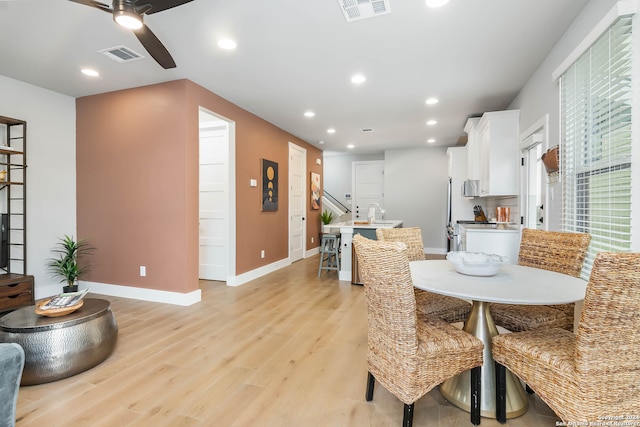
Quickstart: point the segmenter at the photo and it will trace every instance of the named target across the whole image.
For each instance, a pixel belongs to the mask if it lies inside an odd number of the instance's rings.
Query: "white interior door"
[[[521,141],[520,146],[522,158],[521,185],[521,207],[522,224],[524,228],[541,229],[550,229],[546,221],[548,207],[547,188],[545,184],[546,178],[546,173],[541,158],[548,144],[547,142],[548,116],[545,115],[521,135]]]
[[[289,224],[289,256],[291,263],[303,258],[304,254],[306,233],[305,234],[306,188],[306,150],[289,142],[289,215],[290,219]]]
[[[227,217],[229,212],[228,199],[228,145],[229,135],[227,123],[210,115],[211,120],[206,123],[200,130],[199,149],[199,186],[199,278],[209,280],[226,281],[227,273]]]
[[[364,162],[352,162],[353,201],[354,200],[352,215],[353,220],[367,220],[368,207],[373,203],[378,203],[383,209],[384,189],[384,161],[366,161]],[[380,219],[380,212],[376,210],[376,218]]]

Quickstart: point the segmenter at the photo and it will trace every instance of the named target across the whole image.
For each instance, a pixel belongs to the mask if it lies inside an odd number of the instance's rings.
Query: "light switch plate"
[[[257,180],[255,179],[250,179],[250,186],[253,187],[257,187]]]

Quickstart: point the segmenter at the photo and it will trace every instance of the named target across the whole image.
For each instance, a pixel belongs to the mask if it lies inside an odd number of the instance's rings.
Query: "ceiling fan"
[[[112,14],[114,21],[123,26],[133,30],[134,34],[150,55],[155,59],[158,64],[167,69],[176,67],[175,62],[168,51],[151,30],[143,23],[143,15],[157,13],[189,2],[193,0],[113,0],[111,6],[94,0],[69,0],[71,1],[95,8]]]

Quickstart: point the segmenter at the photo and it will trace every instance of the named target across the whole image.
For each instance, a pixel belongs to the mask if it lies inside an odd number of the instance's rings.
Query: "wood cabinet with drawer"
[[[34,277],[30,275],[25,275],[9,273],[0,275],[0,313],[16,309],[20,307],[34,304]]]

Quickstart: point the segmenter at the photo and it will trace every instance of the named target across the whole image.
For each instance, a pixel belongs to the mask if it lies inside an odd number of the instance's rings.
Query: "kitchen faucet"
[[[386,211],[377,203],[372,203],[369,205],[368,218],[369,222],[372,223],[375,221],[375,213],[376,207],[380,212],[381,216],[381,220],[385,221],[385,215]]]

